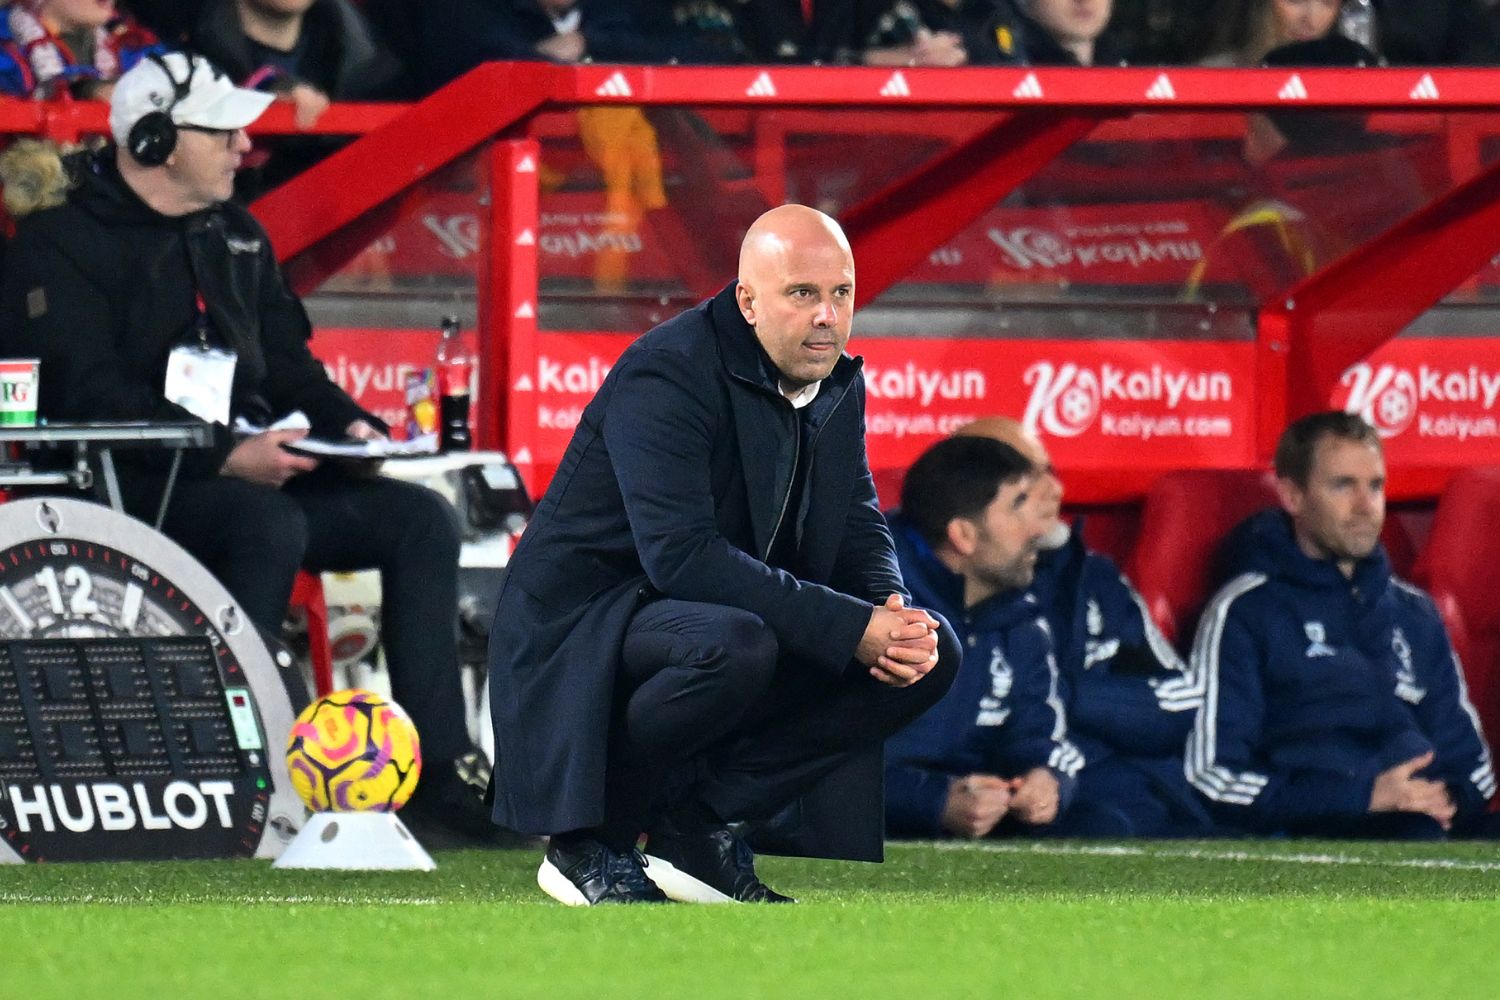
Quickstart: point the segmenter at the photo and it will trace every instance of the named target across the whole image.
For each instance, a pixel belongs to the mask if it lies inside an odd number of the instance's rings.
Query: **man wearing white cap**
[[[214,428],[214,446],[186,457],[165,511],[162,528],[215,573],[263,632],[279,632],[297,570],[381,569],[385,643],[395,697],[417,721],[425,762],[422,783],[404,814],[488,838],[495,832],[481,801],[490,766],[467,738],[456,648],[458,529],[450,506],[431,490],[386,478],[354,475],[283,447],[303,438],[383,437],[387,428],[333,383],[307,348],[312,329],[301,303],[286,286],[263,228],[231,197],[235,172],[251,145],[245,130],[269,105],[273,96],[238,88],[201,57],[151,55],[120,78],[111,97],[110,125],[116,147],[78,159],[67,200],[20,219],[0,292],[0,353],[41,358],[40,415],[53,420],[203,420]],[[142,519],[155,521],[167,482],[161,457],[138,451],[117,463],[126,509]],[[311,428],[250,432],[235,427],[266,427],[299,410]]]

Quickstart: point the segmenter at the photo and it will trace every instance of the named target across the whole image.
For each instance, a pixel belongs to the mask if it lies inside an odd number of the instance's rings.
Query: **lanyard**
[[[198,338],[200,347],[205,350],[209,349],[208,336],[209,319],[207,311],[206,302],[200,290],[195,290],[195,316],[194,325]]]

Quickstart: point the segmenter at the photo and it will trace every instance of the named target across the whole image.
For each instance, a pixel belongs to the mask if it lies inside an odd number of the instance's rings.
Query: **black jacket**
[[[420,73],[426,85],[434,88],[455,79],[476,66],[489,61],[545,61],[535,46],[558,33],[551,18],[536,0],[423,0],[416,12],[423,62]],[[595,62],[644,63],[667,62],[674,59],[686,62],[725,61],[699,49],[693,32],[676,27],[663,0],[579,0],[576,8],[589,59]]]
[[[410,96],[403,69],[392,54],[378,42],[370,25],[348,0],[317,0],[306,12],[303,29],[308,47],[299,79],[272,79],[268,89],[286,89],[298,82],[309,83],[336,101],[396,99]],[[194,48],[240,84],[261,68],[240,23],[235,0],[209,0],[197,21],[192,34]]]
[[[1390,65],[1494,65],[1500,62],[1500,13],[1478,0],[1376,0],[1377,24],[1377,47]]]
[[[111,150],[79,160],[77,182],[65,204],[22,218],[9,251],[0,299],[0,354],[41,359],[39,415],[52,420],[186,420],[192,415],[164,399],[165,368],[172,348],[195,338],[194,284],[206,304],[211,340],[238,353],[231,410],[260,422],[299,409],[310,417],[315,434],[339,437],[351,421],[362,418],[383,426],[336,386],[307,348],[312,328],[300,302],[286,287],[264,230],[242,206],[227,202],[177,219],[161,215],[142,202],[120,177]],[[183,475],[216,475],[233,443],[227,429],[219,428],[213,450],[188,454]]]
[[[603,816],[603,779],[611,700],[625,626],[640,602],[655,594],[740,608],[757,614],[773,631],[782,650],[795,653],[812,668],[839,674],[850,664],[874,604],[894,592],[906,596],[868,466],[864,441],[864,387],[859,360],[842,357],[807,412],[814,444],[801,507],[800,529],[798,578],[764,563],[789,486],[798,438],[797,416],[768,373],[753,331],[738,312],[732,284],[718,296],[644,334],[622,356],[584,412],[563,459],[510,563],[490,642],[490,687],[497,762],[495,821],[517,830],[548,833],[596,825]],[[881,837],[878,753],[867,760],[870,796],[849,795],[838,829],[803,842],[806,853],[871,860],[880,856]]]

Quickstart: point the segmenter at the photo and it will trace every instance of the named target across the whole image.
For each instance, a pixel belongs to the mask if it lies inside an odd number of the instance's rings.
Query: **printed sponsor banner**
[[[1202,202],[996,208],[936,252],[911,275],[914,281],[942,283],[1043,283],[1060,281],[1108,285],[1183,285],[1194,267],[1206,257],[1229,218],[1223,210]]]
[[[952,340],[881,338],[856,341],[852,347],[865,358],[868,447],[873,468],[905,468],[928,445],[977,417],[996,414],[1018,415],[1043,436],[1059,465],[1071,469],[1119,467],[1125,453],[1134,469],[1231,466],[1250,462],[1252,450],[1253,345],[1245,342]],[[530,447],[538,465],[556,466],[584,407],[632,336],[615,334],[540,333],[535,370],[518,377],[513,389],[517,402],[530,395],[538,418]]]
[[[366,328],[323,327],[317,330],[311,344],[314,355],[322,362],[330,377],[360,405],[391,426],[393,438],[404,439],[407,416],[405,396],[407,376],[434,365],[437,346],[442,335],[435,325],[432,329]],[[470,330],[463,333],[468,350],[475,352],[474,332]],[[471,406],[471,425],[477,409]]]
[[[1181,285],[1209,252],[1228,216],[1215,205],[1192,202],[995,208],[919,265],[908,280],[931,283],[1000,284],[1069,282],[1108,285]],[[560,192],[545,195],[537,242],[540,273],[547,277],[589,279],[601,271],[656,283],[675,279],[672,247],[662,245],[648,226],[634,227],[606,211],[602,192]],[[398,275],[453,275],[473,272],[480,259],[480,226],[473,194],[437,193],[426,200],[419,211],[406,215],[351,265],[351,270]]]
[[[873,338],[853,341],[853,349],[865,358],[868,446],[874,468],[904,468],[929,444],[971,420],[996,413],[1020,416],[1046,440],[1058,464],[1069,469],[1117,469],[1127,455],[1132,468],[1231,466],[1249,463],[1252,454],[1253,346],[1247,342],[1149,341],[1023,341],[988,339]],[[534,367],[517,373],[512,389],[514,451],[526,447],[540,472],[556,467],[584,408],[634,335],[613,333],[538,333]],[[396,426],[404,421],[404,376],[430,363],[439,336],[435,330],[366,330],[333,328],[319,331],[312,346],[331,374],[359,403]]]
[[[940,340],[927,338],[856,338],[851,347],[866,358],[868,447],[875,469],[903,469],[930,443],[977,416],[1004,413],[1020,416],[1044,438],[1060,468],[1083,470],[1232,467],[1253,461],[1254,348],[1249,342]],[[1431,466],[1500,461],[1500,341],[1483,338],[1406,338],[1393,341],[1345,372],[1329,404],[1365,415],[1382,433],[1390,465]],[[512,385],[516,425],[510,441],[529,450],[543,478],[557,464],[583,409],[633,335],[609,333],[538,333],[536,363]],[[323,328],[315,336],[312,347],[333,378],[361,404],[399,429],[405,420],[405,375],[430,364],[440,335],[436,329]]]
[[[1500,341],[1487,338],[1447,339],[1399,338],[1384,345],[1368,359],[1352,366],[1344,373],[1330,401],[1333,406],[1361,414],[1375,426],[1383,439],[1389,465],[1424,465],[1471,464],[1500,461]]]
[[[662,248],[650,240],[649,234],[626,224],[620,214],[606,212],[602,192],[547,194],[541,216],[537,244],[541,274],[548,277],[592,278],[598,266],[639,279],[659,281],[670,279],[674,271]],[[472,274],[481,264],[481,229],[475,197],[471,194],[439,192],[427,197],[419,210],[405,215],[350,264],[348,271],[409,276]],[[611,258],[625,258],[623,267]]]

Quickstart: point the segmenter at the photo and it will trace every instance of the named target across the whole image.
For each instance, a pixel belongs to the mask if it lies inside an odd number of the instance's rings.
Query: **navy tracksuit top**
[[[886,742],[886,810],[888,835],[900,837],[940,836],[939,822],[951,778],[976,772],[1015,778],[1038,766],[1047,766],[1059,781],[1059,815],[1067,809],[1084,756],[1070,740],[1049,627],[1034,597],[1020,588],[1000,593],[965,609],[962,578],[945,567],[912,527],[896,515],[890,517],[897,555],[915,606],[931,609],[946,617],[958,633],[965,655],[957,677],[947,694],[934,707]]]
[[[1297,546],[1289,517],[1277,509],[1251,516],[1226,542],[1226,565],[1239,574],[1219,591],[1200,619],[1191,664],[1205,695],[1186,749],[1185,774],[1223,821],[1254,832],[1315,831],[1320,821],[1335,823],[1367,814],[1374,780],[1386,769],[1432,750],[1436,759],[1420,776],[1445,781],[1459,810],[1456,830],[1479,815],[1496,788],[1489,753],[1463,682],[1462,673],[1434,604],[1424,592],[1394,577],[1383,548],[1358,562],[1347,580],[1333,561],[1311,559]]]

